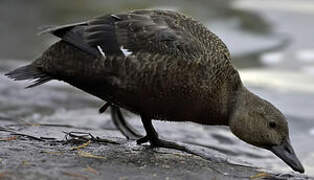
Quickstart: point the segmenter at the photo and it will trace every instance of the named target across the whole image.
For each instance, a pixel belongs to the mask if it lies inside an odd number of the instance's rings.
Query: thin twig
[[[46,141],[42,139],[37,137],[25,134],[19,133],[11,133],[11,135],[13,135],[25,137],[35,140],[40,141]]]
[[[65,133],[65,140],[68,141],[81,141],[85,142],[89,141],[96,142],[101,142],[115,144],[121,144],[119,143],[114,141],[93,136],[91,133],[83,132],[76,132],[73,131],[69,132],[62,132]],[[71,139],[68,138],[70,137]]]

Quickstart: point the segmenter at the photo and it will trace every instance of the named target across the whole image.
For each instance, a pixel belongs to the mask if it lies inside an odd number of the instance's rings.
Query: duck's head
[[[304,169],[302,165],[298,159],[290,143],[289,134],[288,123],[286,119],[282,113],[275,107],[270,103],[264,100],[250,92],[244,87],[239,93],[234,107],[235,107],[230,117],[229,124],[231,131],[238,137],[244,141],[248,143],[271,151],[272,152],[286,163],[294,170],[303,173]]]

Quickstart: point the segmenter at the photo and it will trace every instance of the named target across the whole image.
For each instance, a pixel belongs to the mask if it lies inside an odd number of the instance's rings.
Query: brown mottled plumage
[[[102,16],[86,22],[52,28],[46,31],[63,39],[53,45],[39,58],[30,65],[22,67],[7,74],[11,78],[18,80],[29,79],[38,79],[32,87],[46,82],[52,79],[61,80],[111,103],[115,106],[122,107],[140,115],[147,135],[137,141],[139,143],[150,142],[152,146],[158,146],[183,149],[175,143],[159,139],[157,134],[152,125],[151,119],[174,121],[191,121],[207,125],[229,125],[233,133],[246,142],[270,150],[292,167],[295,171],[304,172],[302,165],[298,160],[289,142],[288,126],[285,117],[273,105],[251,93],[243,86],[238,73],[233,67],[230,61],[230,55],[226,46],[218,37],[197,21],[176,12],[163,10],[138,10],[130,12]]]

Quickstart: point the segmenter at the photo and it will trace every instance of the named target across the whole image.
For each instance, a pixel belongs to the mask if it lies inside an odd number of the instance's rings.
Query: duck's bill
[[[277,156],[290,166],[292,169],[301,173],[304,173],[304,168],[299,160],[296,155],[290,143],[289,139],[286,139],[281,145],[273,146],[270,148],[268,149],[271,151]]]

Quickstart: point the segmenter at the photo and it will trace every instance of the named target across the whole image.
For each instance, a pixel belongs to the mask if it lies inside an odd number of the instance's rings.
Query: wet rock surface
[[[51,124],[47,125],[14,123],[1,119],[1,152],[0,154],[2,166],[0,176],[5,179],[213,179],[238,179],[260,177],[278,177],[270,172],[252,167],[243,162],[230,160],[227,156],[223,156],[224,160],[219,162],[206,160],[200,157],[176,151],[165,149],[152,149],[147,146],[137,146],[134,141],[128,141],[122,138],[118,138],[119,135],[113,136],[118,132],[111,130],[102,130],[92,129],[88,130],[64,125]],[[85,132],[101,138],[93,141],[86,141],[79,139],[69,137],[65,138],[65,131],[70,132],[76,132],[79,136],[83,135],[77,132]],[[209,156],[217,157],[218,152],[208,149],[203,149],[203,153]],[[302,179],[307,177],[290,173],[290,177],[298,177]],[[201,147],[194,147],[198,151]]]
[[[240,179],[244,177],[253,176],[258,173],[254,168],[226,163],[209,162],[201,158],[194,156],[164,149],[160,150],[153,150],[149,148],[135,145],[135,142],[129,142],[123,139],[110,137],[111,133],[107,131],[102,138],[109,138],[111,142],[92,142],[85,147],[76,150],[72,148],[80,145],[61,141],[52,140],[40,141],[36,139],[23,137],[16,135],[9,135],[6,141],[1,142],[2,151],[1,152],[1,163],[6,166],[2,171],[3,176],[9,179],[37,179],[39,178],[48,179],[126,179],[204,179],[213,178]],[[42,130],[51,138],[57,136],[55,134],[64,135],[59,131],[63,129],[53,127],[47,128],[39,126],[35,128],[30,126],[22,128],[24,133],[29,133]],[[68,130],[82,131],[82,129],[70,128],[65,128]],[[98,133],[91,129],[90,133]],[[5,135],[1,132],[3,139],[5,139]]]

